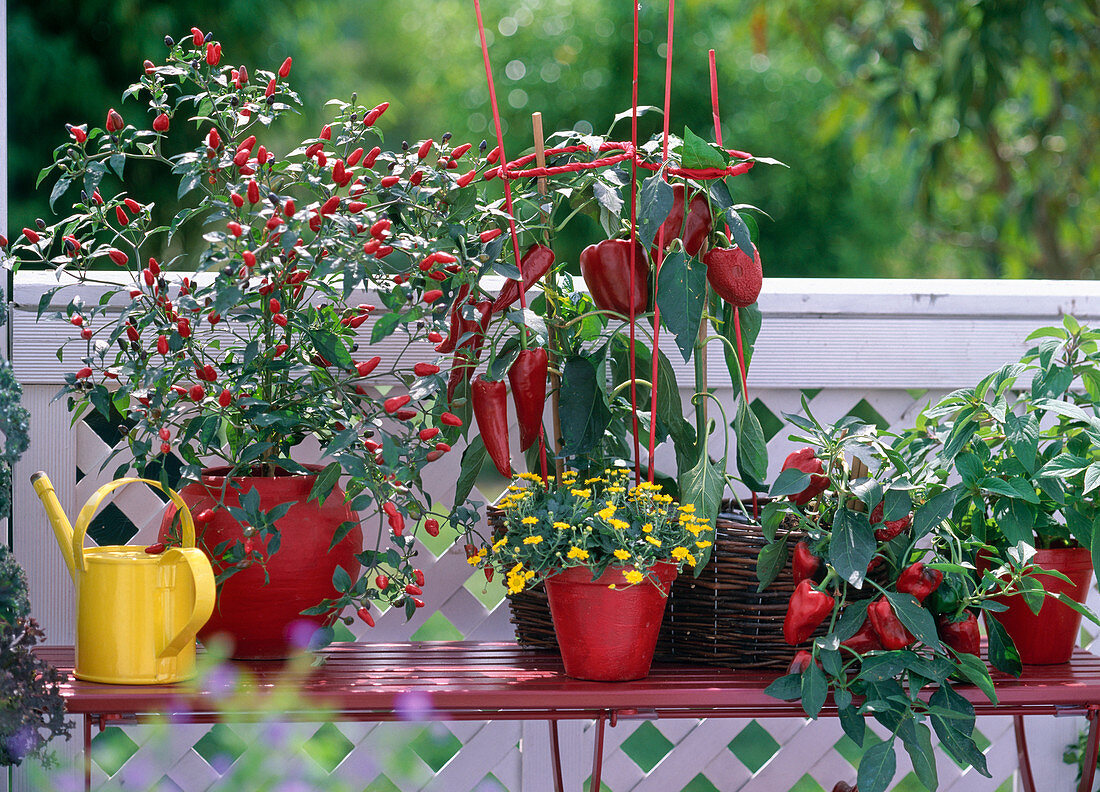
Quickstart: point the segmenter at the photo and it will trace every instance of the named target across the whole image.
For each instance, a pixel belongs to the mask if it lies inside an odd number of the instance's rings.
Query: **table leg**
[[[1091,792],[1097,764],[1098,752],[1100,748],[1100,711],[1095,707],[1090,707],[1087,715],[1090,725],[1084,760],[1081,783],[1079,787],[1079,792]]]
[[[1023,715],[1014,715],[1013,719],[1017,748],[1018,762],[1022,792],[1036,792],[1031,767],[1024,726]]]
[[[90,792],[91,788],[91,735],[92,723],[90,714],[85,714],[83,728],[83,764],[84,786],[85,792]]]
[[[594,744],[593,767],[589,789],[589,792],[600,792],[601,783],[604,740],[605,725],[607,714],[605,711],[601,711],[596,722],[596,732]]]
[[[548,720],[550,735],[550,750],[554,784],[554,792],[564,792],[563,776],[561,763],[558,725],[556,720]]]

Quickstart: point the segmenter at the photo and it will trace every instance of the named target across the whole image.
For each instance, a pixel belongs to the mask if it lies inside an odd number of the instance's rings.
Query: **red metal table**
[[[324,663],[288,676],[282,663],[237,662],[251,673],[241,675],[246,691],[261,712],[263,698],[276,686],[295,685],[308,705],[325,710],[327,717],[374,722],[408,719],[503,720],[539,719],[548,721],[555,790],[563,790],[557,729],[558,720],[585,719],[596,721],[591,789],[599,789],[605,725],[614,726],[619,719],[746,717],[750,718],[805,717],[798,703],[777,701],[764,693],[775,672],[738,671],[706,666],[657,663],[647,679],[623,683],[584,682],[565,677],[558,655],[527,650],[508,643],[443,642],[386,644],[337,644],[320,653]],[[1078,650],[1071,663],[1055,666],[1029,666],[1019,679],[993,673],[1000,706],[991,705],[977,688],[959,687],[979,715],[1013,715],[1024,792],[1035,792],[1023,727],[1023,715],[1084,715],[1091,721],[1081,790],[1091,790],[1100,738],[1100,658]],[[69,714],[84,716],[85,782],[89,788],[91,727],[169,716],[178,721],[203,722],[249,716],[250,712],[223,713],[216,703],[221,692],[198,685],[128,686],[82,682],[71,678],[62,691]],[[65,672],[73,669],[72,647],[42,647],[38,654]],[[316,719],[316,713],[288,713],[288,719]],[[830,702],[821,715],[836,716]]]

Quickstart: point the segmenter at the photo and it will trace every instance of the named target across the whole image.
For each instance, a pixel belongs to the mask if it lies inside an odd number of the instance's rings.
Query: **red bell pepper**
[[[531,246],[521,259],[520,265],[525,291],[529,289],[547,273],[554,263],[554,254],[551,249],[542,245],[536,244]],[[492,312],[497,313],[505,310],[518,300],[520,295],[520,282],[515,279],[508,279],[500,291],[492,306]]]
[[[793,645],[805,642],[832,611],[835,603],[834,598],[825,592],[814,589],[812,581],[807,579],[802,581],[797,585],[789,603],[783,626],[783,632],[786,642]]]
[[[903,571],[899,577],[896,586],[899,592],[912,594],[919,602],[923,602],[925,598],[941,584],[944,576],[941,571],[927,568],[922,562],[916,562]]]
[[[508,373],[508,377],[516,410],[520,434],[520,449],[526,451],[539,436],[546,399],[548,364],[548,356],[546,348],[531,348],[520,352]]]
[[[792,576],[796,586],[804,579],[812,580],[822,565],[822,559],[812,553],[807,542],[801,541],[795,546],[792,563]]]
[[[865,654],[871,651],[882,649],[882,645],[869,619],[866,619],[858,632],[848,639],[841,642],[841,645],[846,647],[859,654]]]
[[[937,631],[941,640],[958,653],[980,655],[980,637],[978,624],[976,616],[968,610],[961,621],[951,621],[947,616],[941,616],[937,622]]]
[[[739,248],[713,248],[702,257],[707,269],[707,279],[713,289],[726,302],[737,307],[747,307],[756,302],[762,288],[762,268],[759,251],[754,248],[751,258]]]
[[[824,466],[821,460],[817,458],[813,448],[807,447],[790,454],[785,460],[781,468],[783,470],[794,468],[811,475],[810,483],[802,492],[789,496],[791,501],[796,505],[803,505],[825,490],[829,483],[828,477],[824,475]]]
[[[898,536],[912,524],[912,513],[897,520],[883,521],[884,513],[883,503],[879,503],[872,511],[870,515],[870,522],[873,527],[881,523],[883,527],[875,530],[875,539],[880,542],[887,542]]]
[[[635,243],[634,280],[633,294],[630,289],[630,241],[617,239],[603,241],[585,248],[580,255],[580,269],[594,302],[598,308],[629,316],[632,306],[635,313],[644,312],[648,305],[649,290],[648,285],[648,266],[640,244]]]
[[[804,650],[800,650],[794,656],[787,670],[787,674],[801,674],[808,668],[813,659],[812,654],[808,651]],[[818,666],[821,667],[821,661],[816,661]]]
[[[903,649],[914,642],[915,638],[898,619],[889,601],[883,597],[870,604],[868,611],[868,616],[872,626],[884,649],[890,650]]]
[[[469,382],[478,361],[491,314],[491,302],[486,300],[475,303],[474,307],[478,318],[472,319],[460,318],[460,330],[459,337],[469,334],[468,338],[456,347],[448,382],[447,393],[448,402],[453,400],[455,391],[462,380]]]
[[[673,206],[668,216],[662,224],[658,237],[663,233],[663,243],[666,250],[674,238],[682,238],[685,251],[689,256],[696,256],[704,246],[712,228],[712,219],[707,199],[702,193],[696,192],[691,200],[685,224],[684,212],[685,202],[685,189],[683,184],[673,185],[674,197]],[[654,259],[656,249],[654,246]]]
[[[505,382],[487,380],[482,376],[478,376],[472,383],[471,395],[473,411],[479,432],[489,455],[502,476],[511,477],[510,453],[508,442],[507,390]]]

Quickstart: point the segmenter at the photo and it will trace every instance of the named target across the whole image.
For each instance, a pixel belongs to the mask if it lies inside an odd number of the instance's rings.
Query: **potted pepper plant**
[[[71,322],[74,336],[58,353],[69,369],[61,394],[77,418],[90,409],[124,424],[130,457],[114,455],[117,477],[131,470],[166,482],[175,469],[219,579],[219,604],[203,636],[226,630],[236,639],[236,656],[285,655],[294,623],[304,619],[328,638],[343,606],[352,605],[369,625],[380,604],[401,607],[408,616],[424,604],[409,520],[436,532],[420,471],[451,449],[440,434],[460,421],[438,395],[446,387],[436,365],[376,352],[371,346],[396,333],[410,343],[432,341],[454,289],[443,274],[468,264],[481,245],[475,235],[467,249],[461,226],[471,210],[474,172],[461,173],[458,162],[469,147],[429,140],[383,152],[377,122],[386,109],[333,99],[333,118],[312,137],[280,151],[267,129],[301,102],[288,83],[291,58],[271,70],[226,65],[214,36],[195,29],[177,41],[167,36],[164,63],[145,62],[143,75],[125,92],[142,103],[107,111],[102,125],[73,124],[41,179],[52,179],[51,204],[72,203],[55,223],[30,222],[13,245],[17,265],[51,268],[60,282],[44,294],[38,313]],[[179,181],[177,206],[158,208],[126,189],[136,168],[157,169]],[[307,439],[321,448],[321,465],[306,464],[317,452],[298,450]],[[160,530],[163,543],[174,541],[171,513]]]
[[[1100,396],[1100,335],[1067,315],[1060,326],[1042,327],[1028,337],[1037,342],[1019,360],[983,378],[975,387],[957,390],[923,411],[904,445],[904,453],[929,465],[935,472],[932,493],[951,510],[952,521],[960,533],[994,549],[977,557],[978,566],[994,575],[1025,564],[1045,571],[1022,578],[1022,592],[1004,599],[1007,610],[985,614],[991,640],[1027,663],[1059,663],[1068,661],[1076,645],[1081,616],[1096,617],[1080,605],[1087,594],[1099,551],[1100,511],[1097,507],[1100,467],[1094,450],[1100,442],[1100,417],[1095,406]]]
[[[898,743],[908,752],[919,780],[931,791],[939,783],[931,743],[932,731],[955,761],[988,776],[984,756],[972,740],[974,709],[954,689],[956,684],[974,683],[994,702],[996,696],[988,670],[981,658],[977,613],[1004,609],[995,599],[1001,593],[1018,589],[1028,570],[1017,566],[1004,579],[973,576],[972,553],[975,542],[958,536],[947,522],[951,509],[945,498],[928,487],[930,474],[920,463],[913,466],[893,447],[898,440],[851,416],[830,427],[816,421],[804,400],[804,415],[784,415],[808,446],[789,455],[770,492],[774,499],[762,513],[764,534],[775,541],[761,554],[758,571],[762,586],[769,585],[784,568],[790,549],[776,528],[785,521],[796,524],[808,537],[793,548],[792,572],[796,583],[783,626],[784,639],[797,649],[788,672],[769,687],[768,693],[785,700],[800,699],[807,715],[816,718],[830,692],[846,734],[858,745],[864,744],[867,717],[872,717],[889,730],[888,738],[866,749],[858,770],[858,788],[867,792],[882,792],[893,777]],[[1019,673],[1010,656],[990,656],[999,669]],[[934,688],[929,696],[917,695],[926,687]]]

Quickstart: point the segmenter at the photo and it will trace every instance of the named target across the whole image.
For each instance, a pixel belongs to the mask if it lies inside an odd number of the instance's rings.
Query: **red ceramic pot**
[[[354,580],[360,565],[353,555],[362,551],[362,532],[358,524],[329,552],[329,545],[340,523],[359,520],[346,504],[342,488],[335,487],[323,505],[307,499],[317,476],[237,477],[226,487],[225,468],[215,468],[204,471],[201,482],[185,485],[179,493],[194,515],[214,508],[214,519],[202,525],[196,521],[197,545],[212,557],[211,549],[223,542],[237,543],[243,540],[242,529],[227,509],[215,508],[224,489],[224,505],[238,507],[240,496],[256,488],[260,496],[260,509],[264,512],[282,503],[295,502],[278,524],[281,541],[279,549],[268,557],[265,566],[270,581],[265,584],[264,568],[256,564],[227,578],[219,585],[217,602],[212,617],[198,635],[204,643],[220,633],[233,641],[232,656],[237,659],[277,659],[286,657],[327,620],[325,615],[302,616],[300,612],[336,595],[331,580],[337,565],[342,566]],[[169,507],[162,521],[160,536],[163,541],[175,516],[175,508]],[[224,567],[212,559],[216,576]]]
[[[592,580],[592,571],[586,567],[569,568],[547,578],[545,584],[554,627],[567,675],[579,679],[599,681],[626,681],[644,678],[649,672],[670,586],[677,575],[675,564],[659,563],[651,571],[659,582],[659,587],[648,580],[636,585],[628,585],[623,574],[631,568],[610,567],[596,580]]]
[[[1024,664],[1048,665],[1068,662],[1078,641],[1081,614],[1067,606],[1047,596],[1038,614],[1033,613],[1020,594],[996,599],[1007,606],[1008,610],[994,614],[1013,640]],[[1031,561],[1043,568],[1060,571],[1070,579],[1071,584],[1050,576],[1039,576],[1039,580],[1046,590],[1056,595],[1064,592],[1079,603],[1083,603],[1088,594],[1093,572],[1090,553],[1086,548],[1048,548],[1036,551]],[[988,569],[989,565],[985,558],[979,558],[978,570]],[[991,614],[985,613],[987,621]]]

